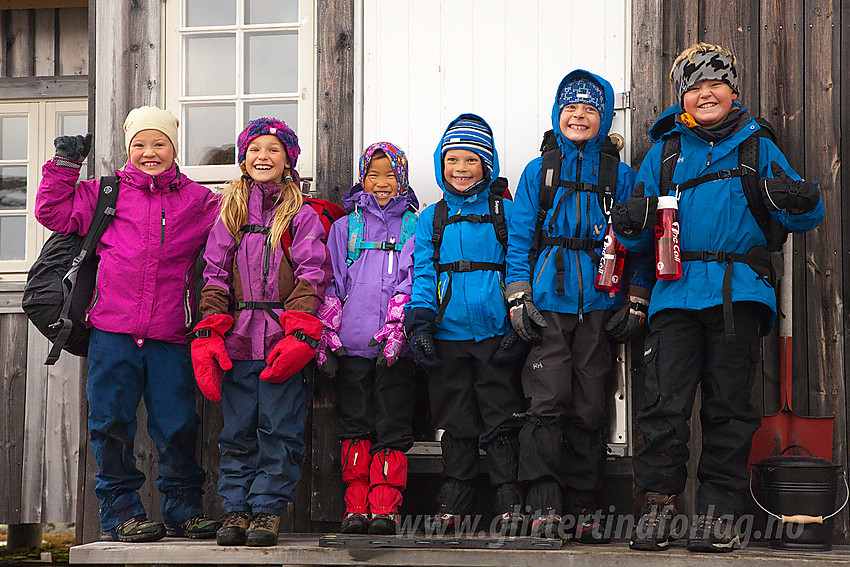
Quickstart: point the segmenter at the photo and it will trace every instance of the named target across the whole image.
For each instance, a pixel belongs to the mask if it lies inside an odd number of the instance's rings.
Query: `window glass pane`
[[[27,159],[28,137],[28,121],[27,116],[7,116],[0,117],[0,160],[6,160]]]
[[[235,57],[236,43],[234,34],[217,34],[215,35],[193,36],[185,37],[185,51],[186,55],[185,68],[185,95],[191,96],[204,95],[235,95]],[[271,59],[266,58],[266,63]]]
[[[20,216],[6,216],[0,217],[0,261],[9,260],[25,260],[26,232],[26,217],[22,215]]]
[[[181,126],[186,134],[186,147],[183,151],[186,165],[235,164],[235,140],[238,133],[233,130],[236,119],[236,109],[235,104],[217,104],[215,105],[199,105],[185,106],[185,119]]]
[[[294,92],[298,91],[298,34],[296,30],[245,34],[245,81],[245,91],[252,94]]]
[[[298,0],[245,0],[245,20],[247,24],[290,23],[294,23],[298,21]]]
[[[236,0],[186,0],[186,27],[216,26],[223,25],[235,25],[236,21]]]
[[[248,121],[262,117],[274,117],[282,120],[298,134],[298,102],[294,100],[291,101],[270,101],[262,102],[246,103],[246,116]]]
[[[26,166],[0,166],[0,210],[26,210],[27,206],[27,170]]]

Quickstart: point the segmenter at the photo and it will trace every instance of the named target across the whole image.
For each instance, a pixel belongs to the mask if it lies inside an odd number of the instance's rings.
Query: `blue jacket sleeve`
[[[643,182],[644,196],[655,195],[660,195],[660,157],[662,144],[658,143],[651,148],[644,158],[637,174],[635,186]],[[645,230],[632,237],[618,236],[619,240],[628,251],[641,252],[648,255],[653,254],[653,235],[652,230]]]
[[[414,258],[414,272],[411,299],[407,309],[419,307],[430,309],[436,313],[437,309],[436,296],[436,273],[433,263],[433,247],[432,240],[434,205],[430,205],[421,213],[417,222],[415,233]]]
[[[506,257],[507,268],[505,281],[507,285],[520,281],[531,282],[532,277],[529,259],[529,252],[532,246],[539,208],[539,191],[541,170],[540,159],[536,159],[527,165],[522,174],[513,203],[513,209],[508,227],[509,231],[508,246]]]
[[[815,208],[810,212],[792,215],[785,210],[777,211],[771,213],[776,220],[789,231],[796,233],[803,233],[817,227],[825,216],[825,210],[822,197]],[[802,179],[791,167],[784,155],[772,141],[763,137],[760,141],[760,148],[759,152],[760,160],[760,178],[774,178],[771,168],[771,162],[776,162],[790,178],[797,180]]]
[[[633,249],[627,251],[624,269],[629,284],[651,290],[655,280],[652,259],[649,252],[643,249]],[[636,174],[630,166],[621,163],[619,167],[617,187],[617,202],[627,201],[631,196],[635,183]],[[622,237],[616,237],[622,241]]]

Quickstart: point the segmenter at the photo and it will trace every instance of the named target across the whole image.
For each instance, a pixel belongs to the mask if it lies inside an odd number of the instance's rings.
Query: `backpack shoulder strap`
[[[408,209],[403,214],[400,237],[399,241],[401,247],[414,235],[418,216],[415,211]]]
[[[508,231],[504,211],[503,195],[508,185],[507,178],[499,177],[490,185],[489,204],[490,217],[497,239],[504,249],[507,250]]]
[[[660,185],[660,194],[664,196],[668,195],[674,186],[672,179],[681,149],[681,141],[679,132],[673,132],[665,138],[662,148]]]
[[[448,219],[448,205],[443,198],[435,204],[433,223],[432,239],[433,251],[433,260],[436,267],[440,259],[440,249],[444,232]]]
[[[120,179],[116,176],[103,176],[100,181],[98,198],[94,213],[93,219],[84,239],[82,249],[87,252],[91,253],[115,215]]]
[[[768,251],[779,251],[787,238],[787,230],[774,220],[768,210],[759,186],[759,159],[760,137],[770,137],[770,133],[765,132],[763,136],[755,133],[742,141],[738,148],[739,168],[743,169],[742,183],[743,191],[746,198],[748,207],[765,236],[767,243]]]
[[[600,153],[600,162],[598,178],[598,186],[597,195],[600,207],[606,218],[609,214],[615,202],[616,196],[616,185],[620,160],[619,152],[609,137],[606,137]]]
[[[348,252],[346,260],[347,265],[351,265],[360,256],[360,244],[362,240],[364,226],[363,215],[359,207],[355,207],[354,211],[349,214],[348,229]]]

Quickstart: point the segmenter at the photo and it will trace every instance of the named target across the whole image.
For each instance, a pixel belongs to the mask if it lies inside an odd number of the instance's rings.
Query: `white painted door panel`
[[[551,127],[550,116],[556,88],[565,74],[578,67],[597,73],[609,80],[617,93],[626,92],[629,78],[629,2],[625,0],[600,0],[595,3],[548,0],[363,0],[361,29],[362,81],[358,89],[362,107],[355,143],[357,153],[373,141],[385,140],[398,144],[409,156],[411,184],[424,205],[441,197],[436,186],[432,154],[448,122],[462,112],[474,112],[485,118],[494,129],[503,174],[514,188],[526,163],[537,155],[542,134]],[[628,140],[627,109],[618,109],[611,132],[619,132]],[[629,160],[628,147],[621,157]]]

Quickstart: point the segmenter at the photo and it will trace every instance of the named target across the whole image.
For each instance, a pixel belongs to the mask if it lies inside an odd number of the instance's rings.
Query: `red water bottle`
[[[611,222],[609,220],[604,238],[602,252],[595,282],[595,286],[598,290],[611,293],[616,293],[620,288],[625,256],[625,248],[617,240],[613,231]]]
[[[662,196],[658,198],[655,229],[656,243],[656,277],[660,280],[675,280],[681,278],[682,274],[681,257],[680,230],[678,211],[678,202],[676,196]]]

